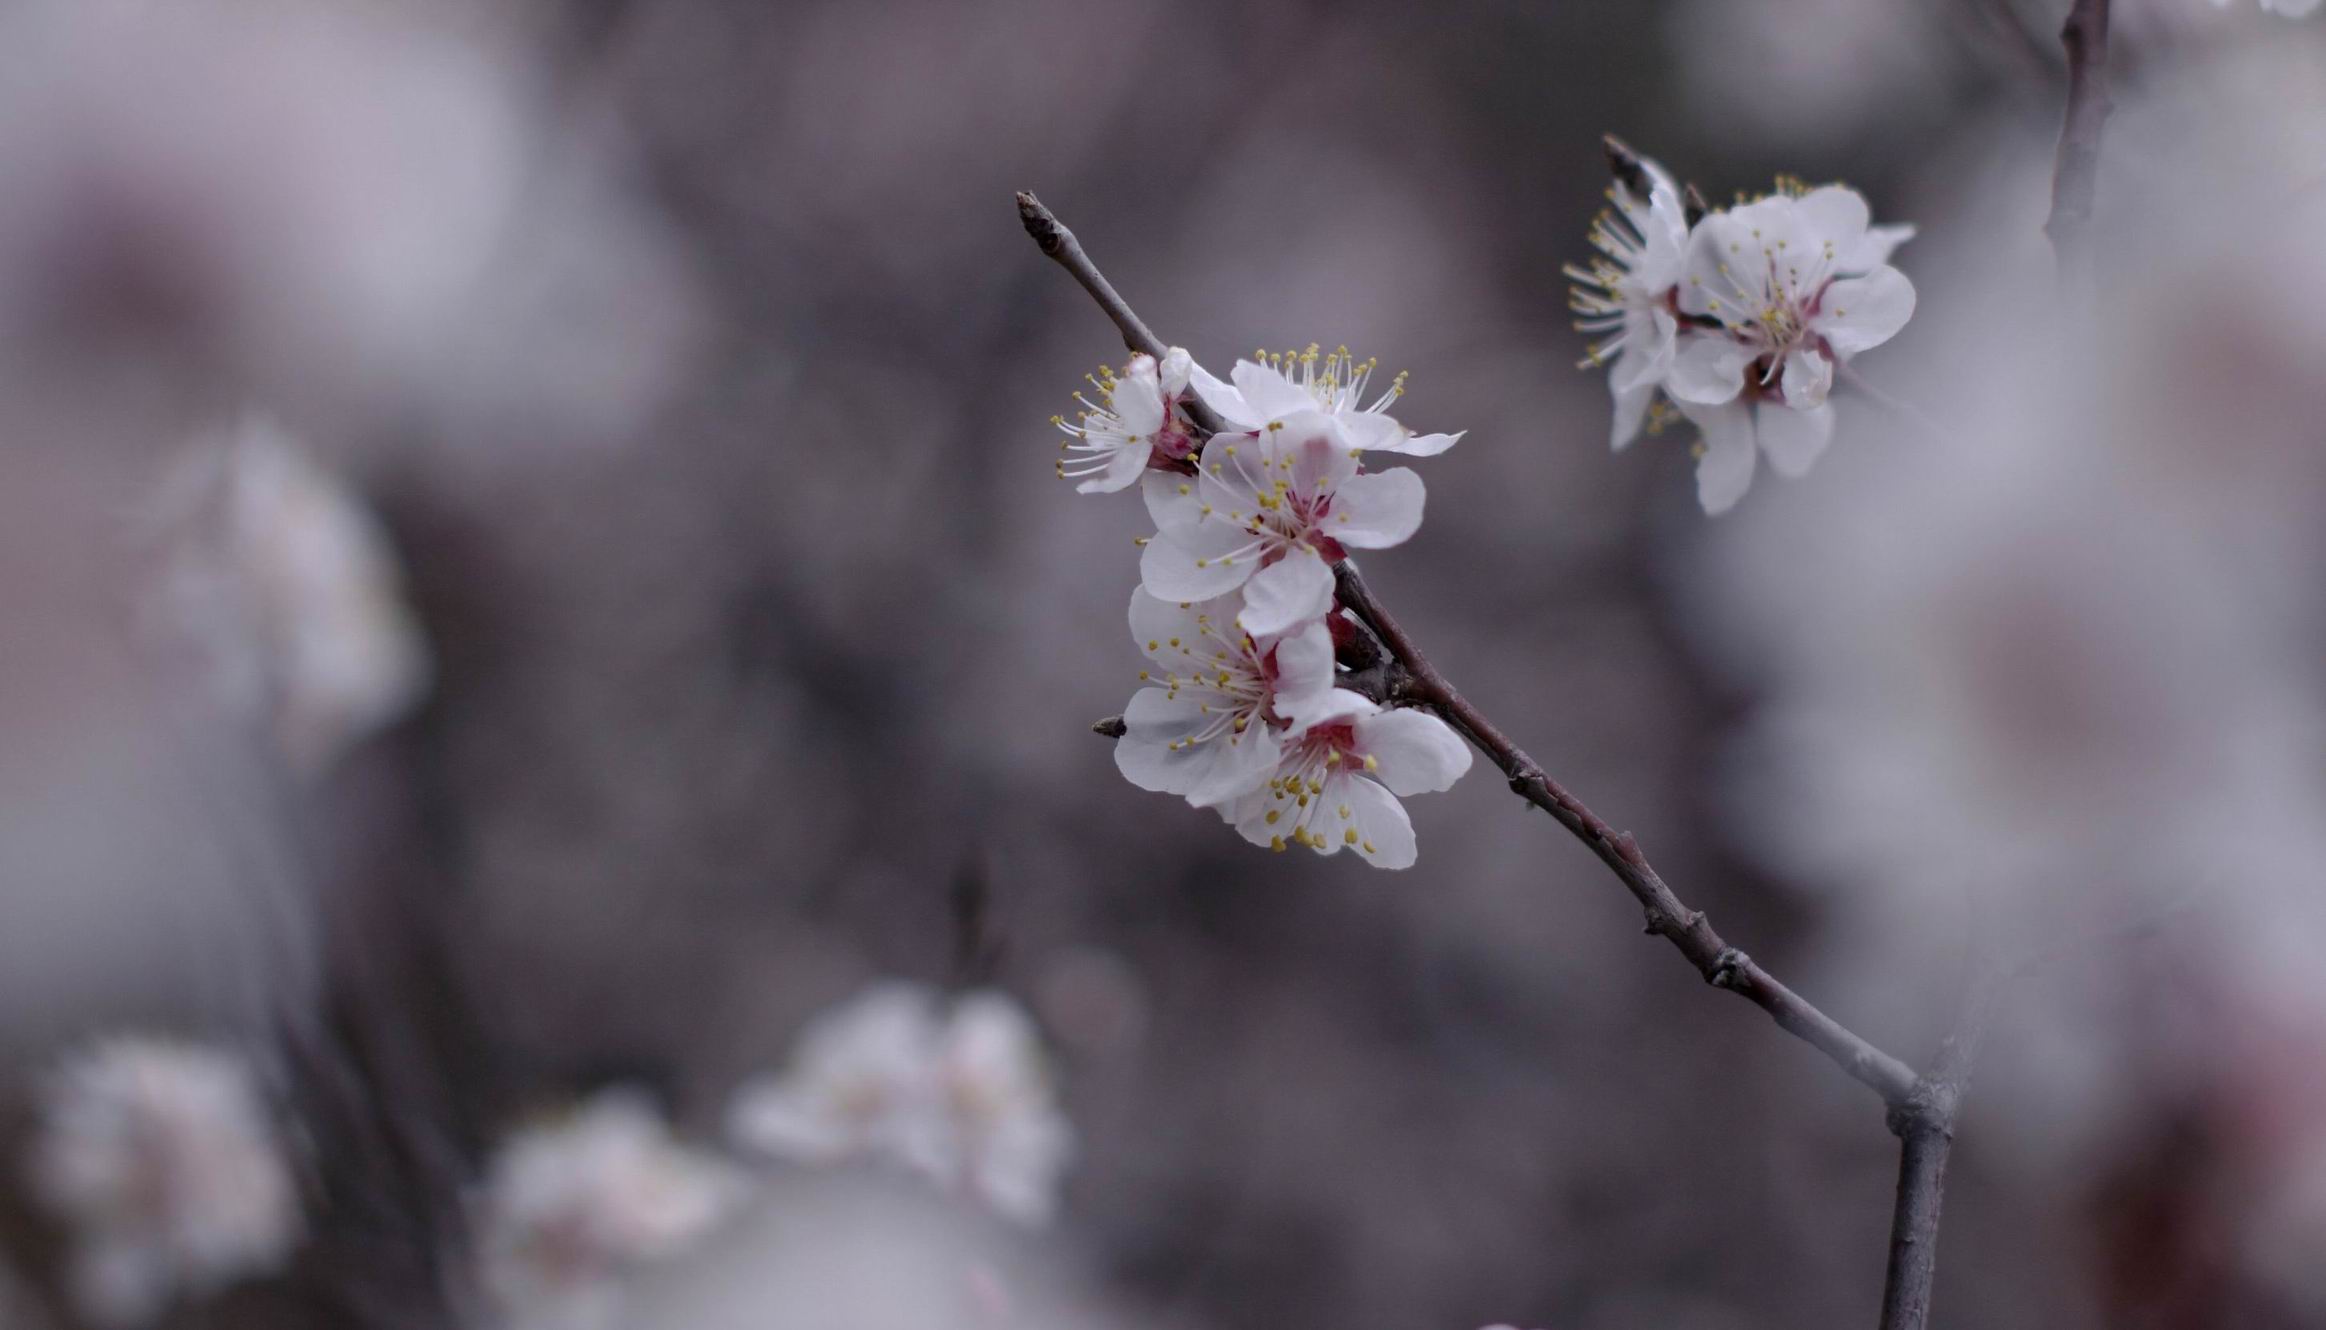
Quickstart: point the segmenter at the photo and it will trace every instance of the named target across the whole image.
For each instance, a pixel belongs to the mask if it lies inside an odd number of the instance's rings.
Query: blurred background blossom
[[[2054,0],[1369,4],[516,0],[494,6],[53,1],[0,18],[0,616],[0,1149],[34,1158],[44,1085],[93,1037],[127,1029],[263,1050],[262,1111],[296,1122],[297,1242],[254,1278],[150,1309],[155,1324],[263,1327],[497,1325],[491,1160],[610,1085],[630,1087],[635,1139],[725,1176],[721,1129],[738,1088],[789,1064],[815,1020],[882,979],[1012,996],[1074,1158],[1039,1231],[875,1168],[753,1168],[700,1231],[608,1284],[614,1324],[888,1326],[1737,1328],[1867,1323],[1879,1292],[1895,1146],[1854,1085],[1648,946],[1591,856],[1478,780],[1414,807],[1424,858],[1406,875],[1250,850],[1204,814],[1129,788],[1087,723],[1122,706],[1141,663],[1120,629],[1138,501],[1073,500],[1045,422],[1116,345],[1107,324],[1018,232],[1009,191],[1039,190],[1159,332],[1217,370],[1259,346],[1348,345],[1412,376],[1401,419],[1470,433],[1431,469],[1430,524],[1366,571],[1440,664],[1757,957],[1877,1042],[1919,1063],[1942,1028],[1974,937],[2025,961],[1974,1092],[1953,1174],[1938,1303],[1948,1325],[2165,1328],[2320,1324],[2318,1155],[2326,1127],[2320,567],[2326,30],[2249,5],[2120,0],[2096,319],[2062,324],[2043,233],[2062,76]],[[1721,201],[1785,173],[1848,181],[1921,236],[1898,256],[1922,303],[1849,402],[1829,457],[1706,523],[1682,428],[1609,455],[1604,384],[1578,373],[1560,266],[1582,254],[1612,129]],[[0,1186],[0,1323],[73,1330],[72,1229],[15,1167]]]

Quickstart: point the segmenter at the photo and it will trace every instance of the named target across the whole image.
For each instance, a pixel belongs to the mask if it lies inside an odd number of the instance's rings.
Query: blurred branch
[[[1915,1075],[1906,1064],[1873,1046],[1781,983],[1743,952],[1727,944],[1702,912],[1688,908],[1659,876],[1628,832],[1617,832],[1568,791],[1490,721],[1441,674],[1373,594],[1353,562],[1345,560],[1335,568],[1341,602],[1380,638],[1404,672],[1397,689],[1401,699],[1429,707],[1461,732],[1504,773],[1514,793],[1547,812],[1603,861],[1645,911],[1647,932],[1667,938],[1711,985],[1732,991],[1763,1008],[1781,1028],[1810,1044],[1893,1106],[1908,1102],[1918,1087]]]
[[[1726,943],[1701,912],[1687,908],[1654,871],[1629,834],[1616,832],[1553,779],[1450,684],[1374,596],[1351,561],[1343,560],[1335,569],[1341,603],[1385,646],[1397,670],[1383,672],[1383,700],[1427,707],[1449,722],[1503,771],[1515,793],[1549,813],[1591,849],[1610,868],[1646,912],[1647,931],[1668,938],[1711,984],[1739,994],[1764,1009],[1782,1028],[1810,1044],[1893,1106],[1908,1104],[1920,1086],[1911,1068],[1853,1033],[1781,983],[1747,955]],[[1112,318],[1130,348],[1160,356],[1163,346],[1092,263],[1070,231],[1029,192],[1016,195],[1022,222],[1041,250],[1064,266]],[[1104,720],[1093,728],[1104,735],[1113,728]],[[1217,421],[1197,420],[1216,433]]]
[[[1977,1053],[2007,978],[1985,951],[1974,957],[1952,1030],[1942,1042],[1931,1069],[1917,1084],[1911,1098],[1890,1110],[1890,1126],[1903,1143],[1879,1330],[1925,1330],[1931,1303],[1945,1180],[1955,1126]]]
[[[2068,100],[2055,168],[2053,206],[2045,228],[2057,252],[2062,276],[2072,292],[2088,291],[2091,273],[2090,235],[2094,213],[2099,158],[2105,125],[2111,110],[2108,71],[2110,0],[2076,0],[2061,33],[2069,74]]]

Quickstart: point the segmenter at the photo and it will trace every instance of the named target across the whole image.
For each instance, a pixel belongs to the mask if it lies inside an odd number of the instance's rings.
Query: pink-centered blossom
[[[1132,593],[1129,614],[1132,635],[1155,668],[1140,673],[1147,686],[1134,695],[1124,714],[1125,732],[1115,747],[1116,763],[1126,778],[1143,789],[1180,795],[1197,807],[1216,806],[1251,790],[1277,768],[1283,732],[1296,728],[1327,704],[1333,691],[1334,653],[1329,629],[1321,618],[1307,620],[1275,638],[1257,638],[1235,622],[1242,604],[1233,594],[1200,603],[1167,602],[1139,588]]]
[[[1416,862],[1416,838],[1399,797],[1448,789],[1471,765],[1470,750],[1450,727],[1430,713],[1412,709],[1385,710],[1355,692],[1336,690],[1310,726],[1286,741],[1278,767],[1265,783],[1222,809],[1222,814],[1248,840],[1280,851],[1298,843],[1327,856],[1348,847],[1378,868],[1406,868]]]
[[[1120,376],[1104,365],[1088,378],[1097,400],[1078,394],[1082,408],[1074,424],[1055,416],[1052,423],[1069,437],[1058,465],[1059,477],[1078,480],[1078,493],[1113,492],[1129,487],[1152,462],[1173,463],[1189,457],[1197,443],[1178,414],[1178,404],[1187,389],[1192,363],[1186,350],[1171,347],[1160,366],[1152,356],[1136,354]]]
[[[1801,193],[1785,191],[1701,219],[1691,235],[1676,306],[1689,325],[1669,369],[1664,390],[1705,433],[1698,475],[1700,501],[1708,513],[1724,512],[1747,492],[1760,451],[1782,475],[1805,473],[1830,442],[1834,422],[1828,399],[1837,364],[1891,339],[1915,310],[1915,288],[1886,259],[1912,228],[1872,226],[1863,196],[1842,186],[1828,186]]]
[[[1378,365],[1377,358],[1358,361],[1344,345],[1327,354],[1313,343],[1304,352],[1255,352],[1255,359],[1238,361],[1226,383],[1195,365],[1191,380],[1200,399],[1223,419],[1229,432],[1255,433],[1272,421],[1307,412],[1320,412],[1330,419],[1351,448],[1424,456],[1442,453],[1459,441],[1462,433],[1417,435],[1388,414],[1388,408],[1403,397],[1407,374],[1396,374],[1389,385],[1368,403],[1364,395]]]
[[[1155,597],[1170,602],[1205,601],[1244,588],[1244,606],[1236,622],[1256,637],[1275,636],[1328,612],[1334,599],[1332,567],[1350,548],[1383,549],[1407,540],[1421,523],[1425,492],[1419,475],[1402,468],[1370,473],[1361,469],[1362,450],[1348,443],[1330,418],[1312,409],[1262,421],[1253,433],[1218,433],[1204,446],[1196,476],[1153,473],[1144,483],[1144,496],[1158,529],[1141,556],[1141,583]]]

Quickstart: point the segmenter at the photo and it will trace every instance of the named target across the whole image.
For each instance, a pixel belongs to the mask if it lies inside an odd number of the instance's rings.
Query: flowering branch
[[[1779,1026],[1819,1050],[1894,1108],[1911,1103],[1920,1083],[1910,1067],[1858,1036],[1792,991],[1717,933],[1702,912],[1688,908],[1661,879],[1628,833],[1617,832],[1567,791],[1452,686],[1376,598],[1352,562],[1344,558],[1333,567],[1337,599],[1387,649],[1376,684],[1389,704],[1423,708],[1450,724],[1503,771],[1515,793],[1550,814],[1590,848],[1629,890],[1646,913],[1648,932],[1668,938],[1710,983],[1741,995],[1767,1011]],[[1135,314],[1062,223],[1029,192],[1016,195],[1022,222],[1040,248],[1074,275],[1116,325],[1130,349],[1161,359],[1168,350]],[[1093,727],[1101,734],[1120,733],[1121,720],[1112,718]]]
[[[2061,33],[2069,74],[2068,102],[2055,167],[2053,206],[2046,227],[2071,288],[2087,286],[2091,262],[2089,249],[2102,137],[2111,108],[2107,62],[2111,0],[2076,0]]]

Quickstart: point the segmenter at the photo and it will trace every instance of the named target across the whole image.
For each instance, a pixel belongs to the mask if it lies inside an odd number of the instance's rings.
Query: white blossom
[[[1191,371],[1196,394],[1224,420],[1231,432],[1254,433],[1272,421],[1307,411],[1321,412],[1333,421],[1350,447],[1428,457],[1448,450],[1462,437],[1460,433],[1417,435],[1387,414],[1388,407],[1404,395],[1407,374],[1401,372],[1368,404],[1363,395],[1379,362],[1372,358],[1359,363],[1345,345],[1328,354],[1312,343],[1304,352],[1257,352],[1254,360],[1239,360],[1231,372],[1231,382],[1223,382],[1197,365]]]
[[[1620,451],[1639,434],[1653,400],[1670,371],[1680,328],[1676,300],[1690,233],[1678,188],[1659,164],[1643,159],[1640,164],[1650,183],[1649,197],[1641,198],[1619,178],[1612,190],[1615,209],[1598,214],[1588,238],[1600,254],[1587,268],[1569,265],[1565,273],[1575,282],[1569,306],[1577,315],[1577,329],[1596,339],[1582,363],[1586,368],[1607,365],[1614,406],[1611,446]]]
[[[517,1324],[556,1330],[592,1330],[616,1323],[621,1313],[623,1280],[647,1263],[673,1255],[706,1236],[738,1209],[747,1194],[741,1173],[718,1158],[674,1141],[661,1115],[639,1095],[618,1089],[601,1092],[560,1120],[523,1128],[506,1140],[491,1162],[481,1204],[480,1240],[483,1281]]]
[[[730,1105],[729,1130],[740,1143],[765,1154],[815,1165],[863,1160],[898,1164],[1021,1223],[1044,1223],[1053,1212],[1058,1182],[1073,1153],[1073,1131],[1059,1112],[1037,1031],[1017,1003],[997,993],[968,994],[947,1006],[936,992],[918,985],[887,981],[813,1020],[787,1070],[745,1083]]]
[[[1125,778],[1144,789],[1181,795],[1196,807],[1215,806],[1252,789],[1276,769],[1281,749],[1279,733],[1326,703],[1333,689],[1334,649],[1326,621],[1312,618],[1276,638],[1256,638],[1236,624],[1240,602],[1232,595],[1195,603],[1165,602],[1138,588],[1132,594],[1129,616],[1133,638],[1161,672],[1141,671],[1149,685],[1134,695],[1124,713],[1125,733],[1116,745],[1116,761]]]
[[[1414,709],[1385,710],[1355,692],[1336,689],[1323,716],[1287,742],[1275,773],[1261,786],[1221,810],[1247,840],[1280,851],[1299,843],[1328,856],[1348,846],[1378,868],[1405,868],[1416,862],[1416,839],[1399,797],[1448,789],[1471,765],[1470,750],[1450,727],[1433,715]]]
[[[1237,622],[1256,637],[1281,634],[1330,610],[1334,585],[1330,564],[1344,557],[1346,548],[1385,548],[1404,542],[1420,525],[1426,491],[1419,476],[1404,468],[1364,473],[1359,448],[1349,444],[1331,418],[1313,409],[1265,421],[1251,433],[1221,433],[1205,444],[1196,476],[1154,473],[1143,483],[1147,506],[1159,529],[1141,555],[1141,578],[1146,591],[1165,601],[1204,601],[1244,588],[1246,601]]]
[[[222,692],[234,703],[266,717],[285,756],[302,769],[315,770],[409,712],[425,695],[433,674],[426,637],[404,594],[401,566],[385,529],[360,496],[271,420],[255,416],[245,421],[224,448],[197,457],[207,474],[189,475],[190,488],[214,490],[215,510],[191,526],[162,586],[161,614],[203,645]]]
[[[1120,376],[1104,365],[1088,379],[1098,400],[1076,395],[1083,408],[1074,424],[1053,416],[1052,423],[1070,437],[1061,450],[1073,456],[1059,460],[1058,476],[1078,480],[1077,491],[1084,493],[1120,491],[1135,482],[1152,460],[1177,461],[1193,453],[1196,441],[1178,415],[1178,404],[1187,389],[1192,363],[1185,349],[1171,348],[1160,367],[1152,356],[1136,354]]]
[[[1911,316],[1916,301],[1912,284],[1886,261],[1896,246],[1912,234],[1909,228],[1874,228],[1863,196],[1842,186],[1828,186],[1798,194],[1789,189],[1700,220],[1690,237],[1677,306],[1691,325],[1671,364],[1664,389],[1705,432],[1698,474],[1699,498],[1708,513],[1724,512],[1747,492],[1755,465],[1756,444],[1781,474],[1797,477],[1811,466],[1830,441],[1834,421],[1827,400],[1837,364],[1892,338]]]
[[[200,1295],[282,1267],[303,1227],[292,1170],[283,1142],[247,1064],[217,1049],[157,1039],[124,1037],[101,1043],[63,1066],[46,1087],[28,1170],[33,1194],[71,1230],[70,1287],[82,1314],[105,1325],[132,1325],[153,1320],[179,1295]]]

